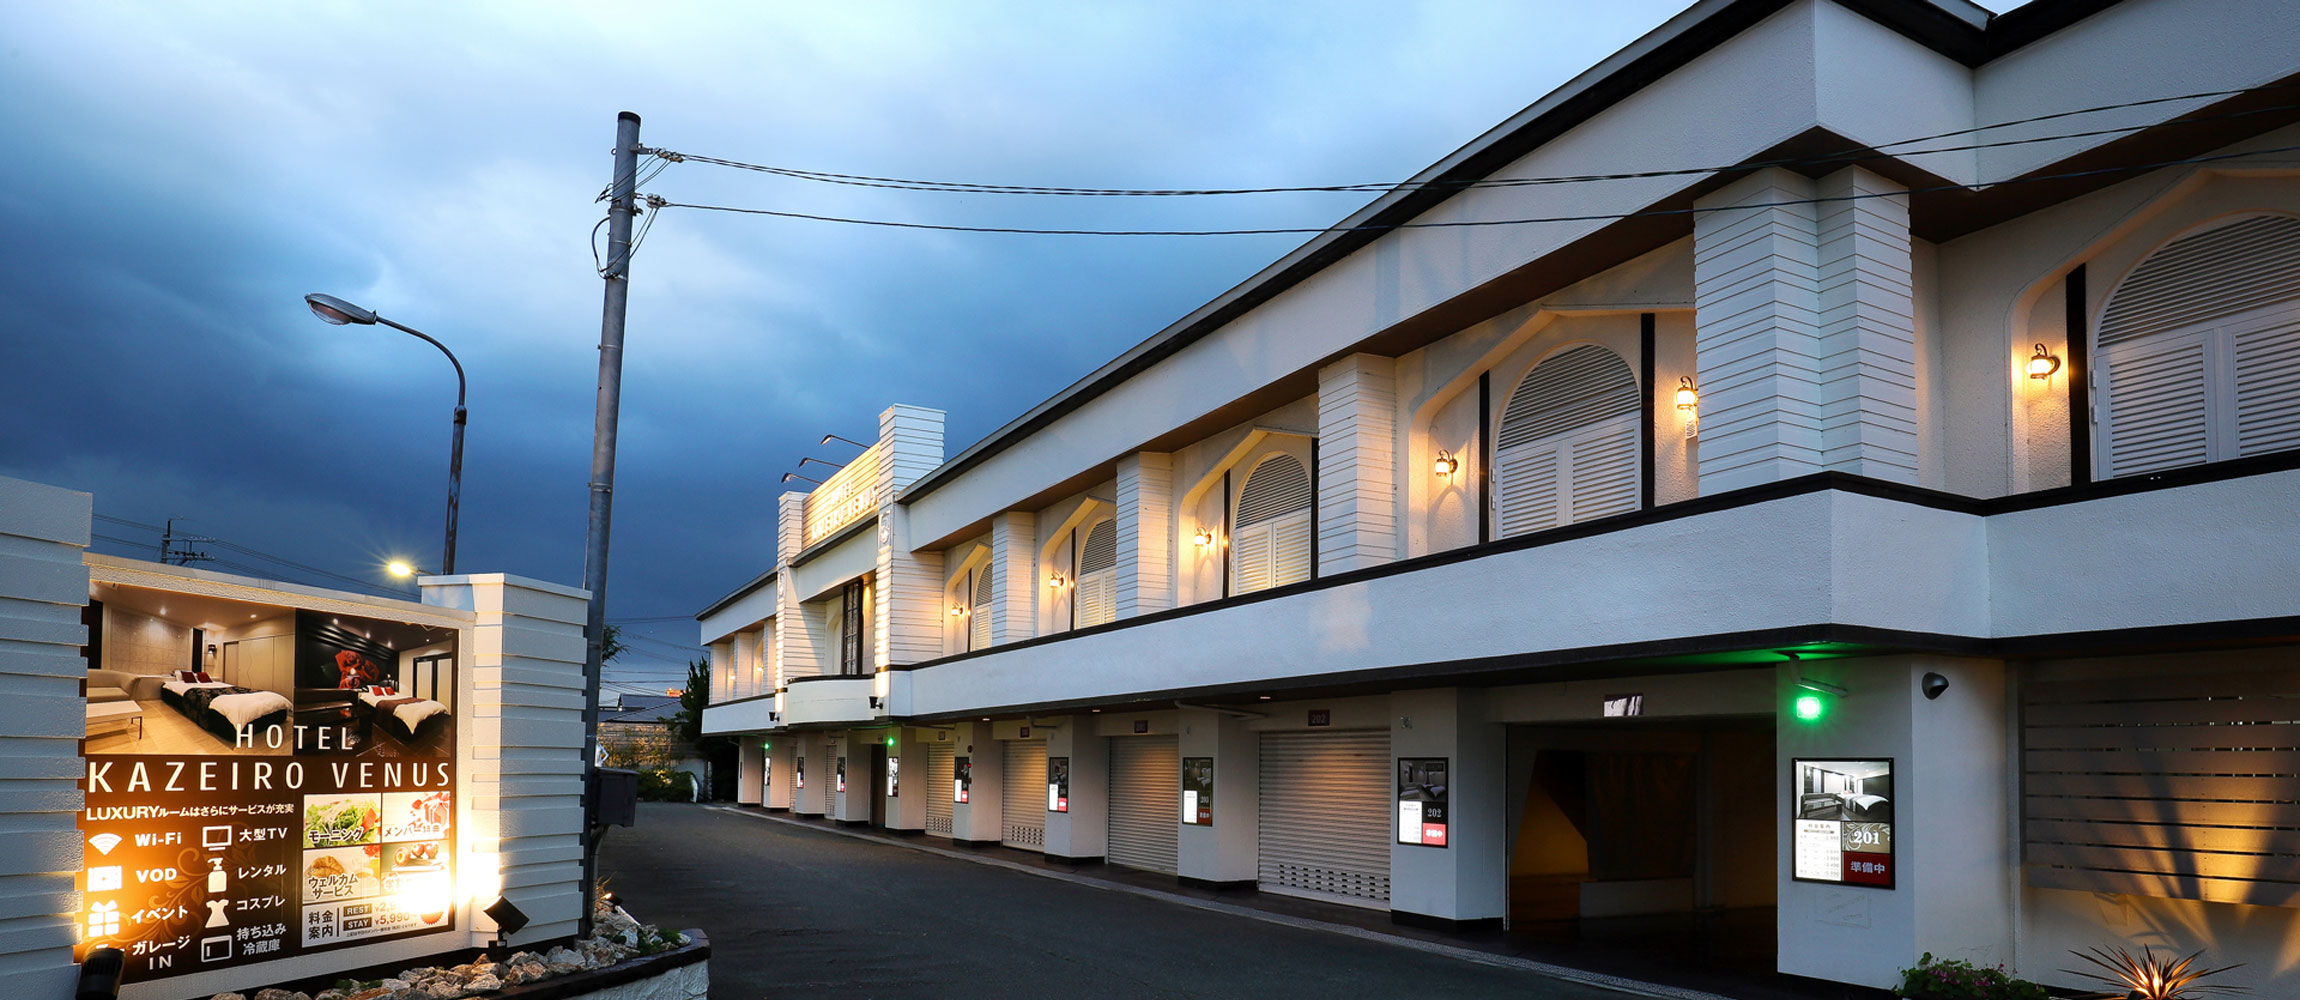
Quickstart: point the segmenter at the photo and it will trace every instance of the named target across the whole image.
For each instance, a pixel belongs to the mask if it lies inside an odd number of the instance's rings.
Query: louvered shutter
[[[1174,736],[1117,737],[1110,740],[1109,821],[1106,854],[1108,863],[1169,874],[1177,873],[1179,814],[1178,741]]]
[[[2160,335],[2122,345],[2106,353],[2106,407],[2110,417],[2102,434],[2109,476],[2129,476],[2208,461],[2210,428],[2208,388],[2212,366],[2206,334]]]
[[[1247,593],[1308,579],[1311,574],[1310,543],[1314,525],[1311,485],[1306,467],[1290,455],[1275,455],[1261,462],[1249,474],[1239,494],[1232,532],[1233,593]]]
[[[1002,843],[1007,846],[1038,851],[1044,851],[1046,767],[1046,743],[1041,740],[1009,741],[1003,743],[1001,804],[1002,824]]]
[[[1115,571],[1115,521],[1103,520],[1089,530],[1081,547],[1076,594],[1076,626],[1083,627],[1111,622],[1115,617],[1116,576]]]
[[[955,779],[955,749],[949,744],[928,744],[926,748],[927,766],[926,786],[926,832],[947,837],[953,833],[954,807],[952,790]]]
[[[1271,732],[1261,735],[1258,787],[1258,879],[1261,890],[1371,906],[1388,900],[1390,887],[1391,781],[1390,737],[1386,731],[1344,732]]]
[[[2300,310],[2277,309],[2250,322],[2230,324],[2230,339],[2234,386],[2233,457],[2243,457],[2300,448]]]
[[[2183,237],[2154,252],[2120,283],[2103,310],[2099,326],[2100,461],[2108,476],[2122,476],[2300,448],[2300,302],[2300,220],[2279,216],[2251,216]]]
[[[1634,510],[1641,501],[1639,394],[1636,378],[1625,361],[1608,349],[1586,344],[1563,352],[1541,363],[1522,380],[1504,409],[1496,437],[1493,483],[1495,520],[1500,534],[1505,537]]]
[[[978,572],[973,583],[969,625],[969,650],[988,649],[991,640],[992,566],[987,562]]]

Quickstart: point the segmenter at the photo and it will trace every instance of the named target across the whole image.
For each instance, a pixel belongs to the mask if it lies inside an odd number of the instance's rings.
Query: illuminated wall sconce
[[[1435,476],[1442,479],[1449,479],[1459,470],[1460,461],[1449,451],[1441,450],[1433,461],[1432,471]]]
[[[1050,576],[1049,585],[1052,589],[1059,591],[1069,586],[1070,582],[1066,576],[1060,573],[1055,573]]]
[[[2026,373],[2033,379],[2043,380],[2048,379],[2060,369],[2062,362],[2058,357],[2050,354],[2045,344],[2038,343],[2034,345],[2034,354],[2026,361]]]
[[[873,692],[869,699],[869,704],[872,709],[878,709],[883,708],[890,692],[891,684],[891,674],[883,669],[874,674]]]
[[[964,606],[958,605],[954,605],[949,608],[948,614],[953,617],[963,617],[967,615],[967,610]]]
[[[1216,538],[1214,533],[1210,528],[1200,527],[1194,533],[1193,538],[1196,545],[1202,549],[1209,549],[1215,544]]]
[[[1676,408],[1685,414],[1683,435],[1688,438],[1697,437],[1699,425],[1698,407],[1699,403],[1699,394],[1691,376],[1681,376],[1674,394]]]

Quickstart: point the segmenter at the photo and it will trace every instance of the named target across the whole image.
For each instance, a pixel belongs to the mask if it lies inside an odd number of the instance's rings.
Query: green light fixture
[[[1820,694],[1806,693],[1797,697],[1792,705],[1795,717],[1802,721],[1810,722],[1817,721],[1825,715],[1826,709],[1825,702]]]

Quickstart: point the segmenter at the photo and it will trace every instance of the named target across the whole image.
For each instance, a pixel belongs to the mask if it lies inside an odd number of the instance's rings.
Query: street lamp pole
[[[312,293],[305,296],[306,303],[317,317],[332,325],[384,325],[419,338],[437,348],[451,363],[458,378],[458,395],[454,412],[450,470],[445,523],[445,538],[441,569],[442,575],[452,575],[455,571],[459,510],[460,480],[467,413],[465,373],[459,361],[443,343],[422,332],[330,295]]]

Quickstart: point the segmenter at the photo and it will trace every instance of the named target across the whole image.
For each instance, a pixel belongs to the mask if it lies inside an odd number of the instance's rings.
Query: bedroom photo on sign
[[[294,732],[292,663],[295,617],[289,609],[111,584],[96,584],[83,617],[89,639],[83,652],[87,660],[85,754],[94,757],[135,755],[205,757],[270,756],[291,754]]]
[[[454,631],[309,611],[298,611],[296,634],[296,753],[300,755],[351,755],[367,758],[453,758],[457,679],[456,637]]]

